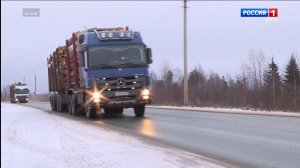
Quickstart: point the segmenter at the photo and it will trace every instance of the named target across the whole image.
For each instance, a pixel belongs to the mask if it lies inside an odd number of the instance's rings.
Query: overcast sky
[[[48,83],[46,59],[58,45],[63,45],[73,32],[83,30],[83,26],[90,27],[116,27],[128,25],[131,29],[140,31],[146,44],[153,49],[153,62],[150,69],[159,72],[164,61],[169,63],[173,68],[177,67],[183,70],[183,3],[179,1],[166,2],[162,1],[137,1],[131,2],[127,1],[109,2],[94,1],[86,2],[81,1],[53,2],[13,2],[1,1],[1,86],[10,84],[16,81],[25,81],[29,86],[31,91],[34,91],[34,72],[37,76],[37,93],[48,93]],[[191,70],[196,66],[200,64],[205,72],[213,71],[225,76],[229,74],[234,77],[240,73],[242,63],[246,63],[251,49],[264,51],[268,63],[273,55],[282,73],[288,61],[292,52],[297,53],[299,60],[300,50],[300,19],[299,14],[300,2],[257,2],[214,2],[189,1],[188,6],[188,69]],[[267,18],[240,18],[240,8],[279,8],[279,17],[273,21]],[[22,17],[22,8],[40,8],[40,17]]]

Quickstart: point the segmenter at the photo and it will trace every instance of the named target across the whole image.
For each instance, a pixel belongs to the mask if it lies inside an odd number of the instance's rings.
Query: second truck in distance
[[[28,103],[29,99],[29,90],[27,84],[19,82],[11,85],[10,86],[10,102],[13,103]]]
[[[77,115],[81,113],[85,113],[87,118],[94,118],[98,109],[103,108],[105,114],[116,113],[122,113],[124,108],[133,108],[136,116],[140,117],[144,115],[145,109],[145,105],[151,103],[151,96],[149,88],[150,80],[148,70],[149,66],[152,62],[152,56],[151,49],[145,45],[139,32],[130,30],[127,28],[117,27],[119,28],[94,28],[79,32],[73,33],[71,38],[66,40],[65,45],[57,47],[47,60],[48,68],[49,90],[51,94],[50,99],[51,107],[53,111],[67,111],[73,115]]]

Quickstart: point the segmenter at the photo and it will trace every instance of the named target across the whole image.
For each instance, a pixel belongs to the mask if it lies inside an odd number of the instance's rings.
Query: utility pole
[[[33,100],[35,100],[36,94],[36,71],[34,69],[30,68],[29,68],[32,72],[34,72],[35,77],[34,75],[35,81],[35,87],[34,85],[35,89],[33,96]]]
[[[187,65],[187,0],[184,0],[184,105],[187,106],[188,104],[188,82]]]
[[[35,91],[33,96],[34,96],[33,100],[36,100],[36,71],[34,71],[35,75]]]

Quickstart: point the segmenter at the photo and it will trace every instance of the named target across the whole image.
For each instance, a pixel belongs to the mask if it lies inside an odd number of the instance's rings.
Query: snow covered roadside
[[[32,108],[13,104],[1,103],[1,167],[6,168],[63,168],[69,167],[76,168],[137,168],[141,167],[146,168],[178,168],[189,167],[217,168],[222,166],[204,160],[201,156],[183,151],[154,145],[147,143],[135,138],[78,120],[74,120],[49,113]]]
[[[159,106],[149,105],[148,108],[168,109],[181,110],[197,111],[210,112],[228,113],[241,114],[245,114],[264,115],[278,116],[295,117],[300,117],[300,113],[295,113],[279,111],[258,111],[248,110],[233,108],[223,108],[205,107],[193,107],[187,106],[189,107],[177,106]]]

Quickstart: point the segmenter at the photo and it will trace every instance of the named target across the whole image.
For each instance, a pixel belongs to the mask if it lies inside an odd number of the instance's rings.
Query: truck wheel
[[[62,112],[64,112],[68,111],[68,104],[62,104],[62,108],[61,106]]]
[[[58,95],[57,100],[57,111],[60,112],[62,111],[61,104],[61,99]]]
[[[55,97],[54,97],[50,98],[50,99],[52,111],[57,111],[57,105],[56,107]]]
[[[89,119],[94,119],[96,116],[96,108],[90,107],[88,106],[90,105],[85,105],[85,108],[84,106],[86,117]]]
[[[110,116],[112,113],[112,108],[110,107],[103,107],[104,112],[103,116],[106,117]]]
[[[73,95],[72,98],[72,115],[76,116],[80,114],[80,108],[78,107],[80,107],[77,101]]]
[[[143,117],[144,115],[145,110],[145,106],[143,103],[142,105],[138,105],[134,107],[134,112],[136,117]]]
[[[72,109],[72,105],[73,107],[72,102],[72,97],[70,94],[68,97],[68,110],[69,114],[73,115],[71,114],[73,114]]]
[[[50,102],[51,110],[54,111],[53,102],[52,103],[52,98],[50,96]]]

